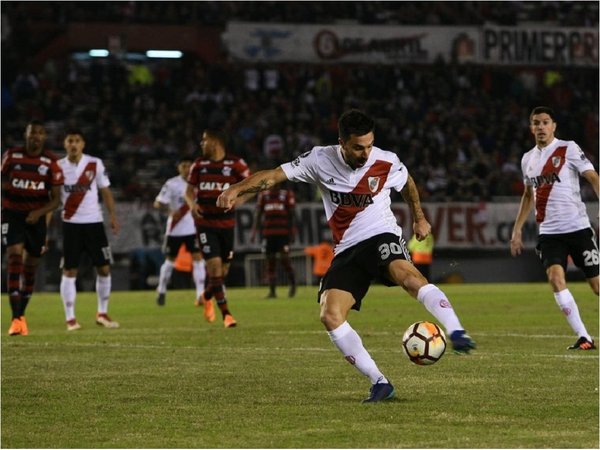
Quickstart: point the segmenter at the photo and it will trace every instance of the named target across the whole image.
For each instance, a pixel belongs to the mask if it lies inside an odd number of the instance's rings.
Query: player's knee
[[[347,299],[335,299],[331,298],[329,291],[326,291],[321,294],[320,303],[320,319],[326,329],[330,331],[336,329],[346,321],[347,313],[351,306]]]
[[[548,281],[556,293],[557,292],[566,289],[566,282],[564,272],[560,266],[551,266],[547,271]]]

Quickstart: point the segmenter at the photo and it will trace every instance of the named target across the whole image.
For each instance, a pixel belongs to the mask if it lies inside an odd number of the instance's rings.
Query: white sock
[[[60,286],[60,293],[63,303],[66,320],[67,321],[75,319],[75,312],[76,290],[76,277],[69,277],[62,275]]]
[[[160,269],[159,275],[158,292],[162,294],[166,293],[168,283],[171,277],[173,270],[174,265],[172,261],[165,259],[165,260]]]
[[[588,333],[585,326],[581,320],[578,308],[574,298],[568,289],[565,289],[554,294],[555,300],[561,310],[565,316],[569,324],[577,336],[584,337],[590,341],[592,340],[591,336]]]
[[[192,273],[196,289],[196,298],[199,298],[203,291],[204,292],[206,275],[205,263],[204,259],[199,261],[193,261],[192,266],[193,264],[193,269]]]
[[[358,334],[350,325],[347,321],[335,329],[328,332],[330,338],[333,343],[341,352],[349,363],[353,365],[364,375],[370,378],[372,384],[381,383],[388,383],[388,381],[379,369],[376,364],[362,344],[362,340]]]
[[[109,298],[111,291],[111,274],[105,277],[98,275],[96,279],[96,289],[98,304],[98,313],[102,314],[106,314],[108,310],[108,306]]]
[[[444,327],[448,336],[455,330],[462,330],[464,329],[455,313],[451,304],[446,296],[439,288],[432,284],[427,284],[419,289],[417,296],[417,298],[425,307]]]

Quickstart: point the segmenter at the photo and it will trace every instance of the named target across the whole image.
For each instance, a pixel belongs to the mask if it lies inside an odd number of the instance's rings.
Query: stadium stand
[[[598,152],[598,69],[562,68],[558,74],[550,68],[498,67],[454,64],[442,61],[433,66],[329,66],[288,64],[250,65],[223,60],[211,65],[191,53],[174,62],[146,62],[139,64],[117,59],[94,60],[50,59],[35,67],[29,58],[70,22],[163,23],[223,26],[231,20],[310,23],[318,19],[320,23],[351,21],[367,24],[418,24],[469,25],[490,22],[501,25],[539,21],[568,26],[598,24],[597,2],[492,2],[436,2],[342,2],[17,2],[5,2],[2,11],[2,148],[20,143],[23,124],[32,117],[48,123],[50,146],[60,151],[60,130],[75,123],[87,132],[90,150],[107,161],[117,199],[152,201],[163,179],[174,174],[173,163],[178,156],[197,154],[197,130],[207,125],[223,126],[231,136],[231,151],[243,156],[254,170],[290,159],[319,143],[336,141],[336,118],[346,107],[361,107],[378,118],[377,145],[397,151],[420,182],[424,201],[462,200],[473,201],[519,196],[521,191],[519,168],[520,154],[532,144],[524,124],[532,104],[547,103],[559,110],[560,132],[579,143],[597,166]],[[315,193],[297,184],[298,200],[313,200]],[[268,145],[279,143],[275,155]]]

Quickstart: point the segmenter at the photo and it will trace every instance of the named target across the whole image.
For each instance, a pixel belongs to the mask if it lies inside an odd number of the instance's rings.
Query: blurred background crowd
[[[218,62],[209,64],[196,55],[185,53],[182,59],[133,62],[113,57],[99,59],[51,58],[34,65],[32,57],[69,22],[164,23],[223,27],[227,22],[237,20],[279,23],[324,23],[474,25],[489,23],[505,26],[539,21],[562,26],[598,26],[598,2],[2,2],[2,148],[21,145],[25,123],[34,118],[46,122],[49,133],[48,147],[61,153],[61,131],[73,125],[85,130],[89,152],[105,159],[117,200],[152,201],[166,178],[175,175],[175,161],[181,156],[199,156],[199,133],[207,126],[223,127],[230,137],[229,150],[245,158],[253,170],[276,166],[313,147],[337,143],[337,119],[344,110],[355,106],[377,117],[376,146],[397,152],[419,185],[423,201],[469,201],[515,199],[522,193],[520,156],[534,145],[527,126],[530,109],[543,103],[557,110],[559,137],[576,141],[598,167],[598,68],[502,67],[461,64],[440,60],[433,65],[383,65],[251,64],[232,61],[224,51]],[[299,202],[314,200],[315,192],[300,184],[295,186]],[[585,190],[583,198],[594,199],[592,192]]]

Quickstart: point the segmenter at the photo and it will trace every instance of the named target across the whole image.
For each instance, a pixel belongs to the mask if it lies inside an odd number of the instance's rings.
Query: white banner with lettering
[[[392,26],[340,25],[278,25],[262,23],[230,22],[222,37],[230,55],[235,59],[246,61],[265,62],[280,62],[337,63],[341,62],[358,63],[433,63],[439,56],[448,61],[454,48],[473,55],[475,50],[470,45],[478,39],[478,29],[473,27]]]
[[[537,65],[570,66],[581,66],[598,67],[598,28],[536,27],[527,27],[484,27],[481,34],[479,62],[490,64]]]
[[[485,203],[426,203],[421,206],[431,224],[437,249],[471,249],[492,250],[508,248],[512,228],[518,209],[518,203]],[[150,206],[137,203],[120,203],[117,208],[122,227],[120,234],[115,237],[107,228],[113,252],[117,254],[126,253],[139,248],[159,248],[162,244],[164,235],[166,216],[161,214]],[[296,250],[329,239],[331,235],[326,220],[322,205],[318,203],[299,203],[296,209],[297,238],[293,245]],[[236,209],[236,222],[235,247],[237,251],[260,251],[259,244],[249,242],[254,210],[254,206],[250,204]],[[405,239],[410,238],[412,225],[409,211],[404,203],[394,203],[392,207],[404,232]],[[532,215],[523,230],[523,237],[526,248],[534,248],[537,235],[537,226]],[[598,203],[588,203],[587,208],[594,230],[598,231]]]
[[[232,59],[250,62],[360,63],[377,64],[418,63],[431,64],[440,58],[447,62],[452,61],[485,64],[575,66],[598,67],[598,28],[549,27],[533,26],[511,27],[406,26],[396,25],[309,25],[276,24],[244,22],[230,22],[222,36],[223,41]]]

